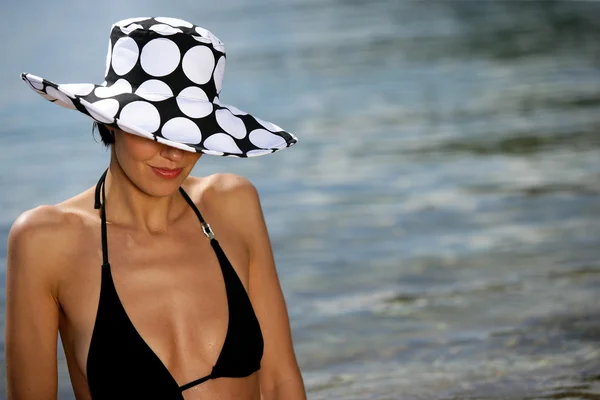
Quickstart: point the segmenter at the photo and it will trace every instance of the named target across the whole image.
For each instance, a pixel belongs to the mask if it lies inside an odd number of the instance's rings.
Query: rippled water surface
[[[0,99],[0,268],[4,269],[8,229],[20,212],[40,204],[56,203],[94,184],[109,157],[92,139],[86,118],[46,103],[22,84],[17,75],[24,70],[58,82],[102,82],[107,32],[111,22],[128,16],[165,14],[187,18],[212,30],[227,45],[228,63],[222,100],[289,128],[302,139],[296,147],[272,156],[243,160],[203,157],[193,172],[198,175],[227,170],[250,177],[260,191],[291,319],[296,350],[310,399],[599,399],[600,395],[600,38],[598,2],[433,2],[316,0],[201,2],[106,1],[101,4],[89,2],[32,2],[6,5],[0,17],[1,42],[0,81],[4,94]],[[61,357],[60,399],[72,399],[67,373]]]

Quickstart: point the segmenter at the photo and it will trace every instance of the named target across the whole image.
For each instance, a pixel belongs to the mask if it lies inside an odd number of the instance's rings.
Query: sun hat
[[[106,64],[105,81],[99,85],[90,83],[76,84],[58,84],[28,73],[21,74],[22,79],[36,92],[48,100],[64,107],[82,112],[97,122],[174,147],[189,151],[221,156],[248,157],[264,155],[292,146],[297,140],[295,136],[274,124],[255,117],[233,106],[221,103],[219,99],[226,61],[224,44],[209,31],[184,20],[167,17],[148,18],[130,18],[115,23],[111,28]]]

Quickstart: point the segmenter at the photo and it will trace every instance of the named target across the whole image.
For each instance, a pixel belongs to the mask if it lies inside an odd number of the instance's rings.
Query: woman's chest
[[[183,234],[149,237],[109,228],[108,248],[106,253],[110,266],[110,280],[116,291],[116,296],[136,330],[166,363],[193,348],[200,358],[206,358],[208,366],[218,355],[218,351],[226,333],[228,315],[226,285],[221,264],[208,240],[202,234],[191,237]],[[61,333],[65,347],[70,351],[79,370],[84,374],[89,348],[104,287],[108,284],[106,274],[102,273],[103,254],[101,245],[84,247],[72,260],[58,289],[62,312]],[[248,286],[248,258],[241,243],[236,243],[234,238],[224,237],[222,246],[244,286]],[[173,364],[172,368],[176,373],[177,366]]]

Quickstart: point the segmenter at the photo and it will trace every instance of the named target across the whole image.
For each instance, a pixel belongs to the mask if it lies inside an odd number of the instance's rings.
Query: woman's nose
[[[178,149],[170,146],[164,146],[163,150],[161,151],[161,155],[166,158],[173,161],[178,161],[182,159],[183,155],[183,150]]]

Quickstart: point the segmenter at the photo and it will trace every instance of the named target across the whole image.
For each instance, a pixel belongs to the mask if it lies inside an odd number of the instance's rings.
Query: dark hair
[[[97,128],[101,138],[101,142],[107,147],[108,147],[115,142],[114,135],[104,124],[96,122],[93,123],[92,131],[92,135]]]

